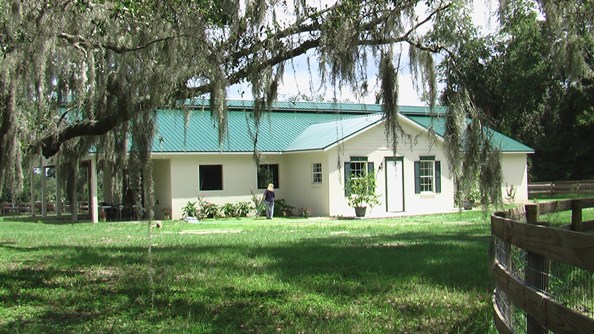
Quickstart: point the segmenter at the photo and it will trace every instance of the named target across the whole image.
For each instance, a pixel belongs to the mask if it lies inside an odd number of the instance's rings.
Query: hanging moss
[[[96,135],[100,136],[101,157],[112,170],[114,198],[120,202],[125,169],[138,170],[145,188],[150,184],[149,170],[141,169],[150,164],[151,137],[139,133],[152,127],[149,115],[157,108],[175,104],[181,100],[209,94],[213,124],[217,127],[221,146],[227,133],[226,87],[246,81],[251,83],[255,107],[253,137],[255,161],[259,163],[258,141],[260,120],[275,99],[285,71],[285,63],[301,55],[317,57],[323,84],[328,77],[335,93],[349,89],[357,96],[362,96],[369,90],[368,65],[377,63],[384,112],[386,119],[386,137],[395,154],[400,142],[410,140],[398,123],[398,76],[400,68],[398,45],[409,44],[412,73],[429,105],[433,107],[436,96],[436,80],[434,54],[440,51],[438,43],[453,37],[449,23],[439,15],[447,11],[462,11],[465,3],[444,4],[440,1],[427,1],[427,17],[419,17],[416,2],[383,0],[372,1],[340,0],[318,9],[307,1],[295,1],[293,7],[279,0],[134,2],[134,7],[120,1],[103,1],[89,2],[58,0],[38,6],[33,2],[15,1],[0,7],[3,30],[0,69],[0,96],[14,95],[14,108],[5,109],[12,120],[1,123],[0,168],[3,172],[12,165],[3,161],[13,161],[21,165],[42,151],[47,157],[62,151],[64,161],[75,161],[87,153],[90,146],[96,144]],[[18,156],[8,137],[30,144]],[[133,137],[134,158],[127,159],[128,135]],[[469,135],[481,135],[481,123],[469,127]],[[474,147],[469,146],[463,149],[473,153],[485,147],[480,145]],[[472,168],[468,161],[463,168]],[[145,196],[144,202],[153,202]]]
[[[391,53],[385,53],[382,58],[380,65],[382,100],[382,110],[386,118],[385,127],[385,131],[393,153],[395,155],[397,151],[398,141],[399,143],[398,136],[404,132],[398,120],[399,115],[398,94],[398,74],[393,64]]]
[[[136,184],[136,203],[141,205],[144,210],[145,217],[150,221],[154,218],[154,199],[151,155],[152,149],[152,145],[154,134],[154,113],[143,113],[133,120],[131,129],[132,141],[131,158],[130,156],[131,164],[130,173],[131,183]]]
[[[227,121],[226,117],[227,113],[226,92],[227,82],[223,71],[216,65],[211,77],[210,109],[211,116],[214,120],[218,130],[219,145],[222,145],[224,139],[227,133]]]

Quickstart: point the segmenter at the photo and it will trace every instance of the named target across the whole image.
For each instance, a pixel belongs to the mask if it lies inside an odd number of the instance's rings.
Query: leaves
[[[380,204],[379,199],[379,195],[376,194],[376,179],[374,173],[369,172],[362,175],[358,177],[354,177],[349,180],[349,188],[351,193],[348,198],[348,205],[352,207],[364,207],[368,206],[372,207]]]

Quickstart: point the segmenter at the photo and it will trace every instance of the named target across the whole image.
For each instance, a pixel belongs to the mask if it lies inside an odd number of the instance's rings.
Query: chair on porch
[[[6,202],[2,204],[2,214],[5,215],[5,216],[10,214],[11,213],[14,215],[18,215],[19,213],[19,209],[18,205],[14,205],[11,203]]]
[[[20,203],[18,206],[19,215],[21,213],[31,213],[31,205],[27,203]]]
[[[84,213],[82,212],[88,213],[89,211],[89,203],[86,201],[81,201],[83,202],[79,202],[79,212]]]

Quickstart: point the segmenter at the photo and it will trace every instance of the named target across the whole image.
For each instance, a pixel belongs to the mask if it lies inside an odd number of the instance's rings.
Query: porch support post
[[[31,217],[35,217],[35,193],[34,189],[35,189],[34,185],[35,177],[34,167],[33,166],[33,162],[30,166],[30,177],[31,175],[30,184],[30,209]]]
[[[89,184],[90,182],[91,201],[90,206],[92,222],[97,224],[98,220],[98,209],[97,186],[97,182],[96,161],[96,157],[92,157],[90,160],[90,177]]]
[[[113,199],[112,186],[112,175],[111,170],[112,166],[111,163],[107,162],[108,161],[103,161],[104,165],[103,170],[103,196],[104,202],[115,204]]]
[[[56,216],[59,220],[60,219],[62,215],[62,205],[61,184],[61,176],[59,172],[59,160],[56,156],[55,163],[55,168],[56,190]]]
[[[46,173],[45,162],[43,158],[44,157],[40,157],[41,174],[41,215],[43,219],[47,218],[46,205]]]

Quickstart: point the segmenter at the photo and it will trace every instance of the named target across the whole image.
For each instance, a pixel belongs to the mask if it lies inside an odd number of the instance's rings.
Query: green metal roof
[[[352,113],[363,114],[381,112],[383,107],[378,104],[346,103],[330,102],[308,102],[276,101],[272,103],[272,111],[279,111],[316,112],[329,112]],[[227,100],[227,105],[229,110],[254,110],[254,100]],[[431,115],[431,111],[429,107],[423,106],[399,106],[401,113],[423,115]],[[209,100],[200,98],[190,99],[185,101],[184,105],[199,109],[209,110]],[[433,114],[442,114],[446,112],[447,108],[442,106],[435,106],[433,110]]]
[[[533,153],[535,153],[533,149],[511,138],[489,128],[491,132],[491,141],[495,147],[497,147],[503,152]],[[408,118],[425,128],[432,128],[435,132],[435,133],[443,138],[445,133],[445,117],[433,117],[409,115],[404,116]]]
[[[265,114],[260,121],[256,149],[262,152],[288,152],[325,149],[336,143],[360,132],[382,121],[381,105],[369,104],[314,102],[274,102],[273,111]],[[185,111],[177,109],[161,109],[156,112],[156,131],[153,144],[153,152],[169,153],[188,152],[242,152],[249,153],[254,151],[255,122],[252,117],[253,101],[229,100],[227,117],[228,125],[227,136],[219,146],[218,128],[208,109],[208,100],[193,99],[192,108]],[[443,136],[444,130],[444,118],[432,116],[428,107],[400,106],[400,113],[425,128],[433,127],[437,134]],[[528,147],[495,131],[493,140],[497,141],[504,152],[534,152]],[[442,114],[447,110],[443,107],[435,107],[433,115]],[[188,123],[186,128],[186,112],[189,112]]]
[[[254,152],[254,138],[256,134],[255,123],[249,112],[229,110],[227,114],[228,128],[226,137],[220,146],[218,139],[218,129],[215,122],[208,111],[193,110],[190,114],[187,129],[185,125],[185,112],[180,110],[159,110],[157,113],[156,130],[153,147],[153,152]],[[272,112],[264,115],[260,121],[256,148],[263,152],[282,152],[312,124],[331,122],[346,118],[343,114],[333,113]]]
[[[383,115],[378,113],[361,116],[335,121],[323,123],[313,124],[308,127],[287,147],[284,151],[323,150],[333,145],[378,123],[383,119]]]

